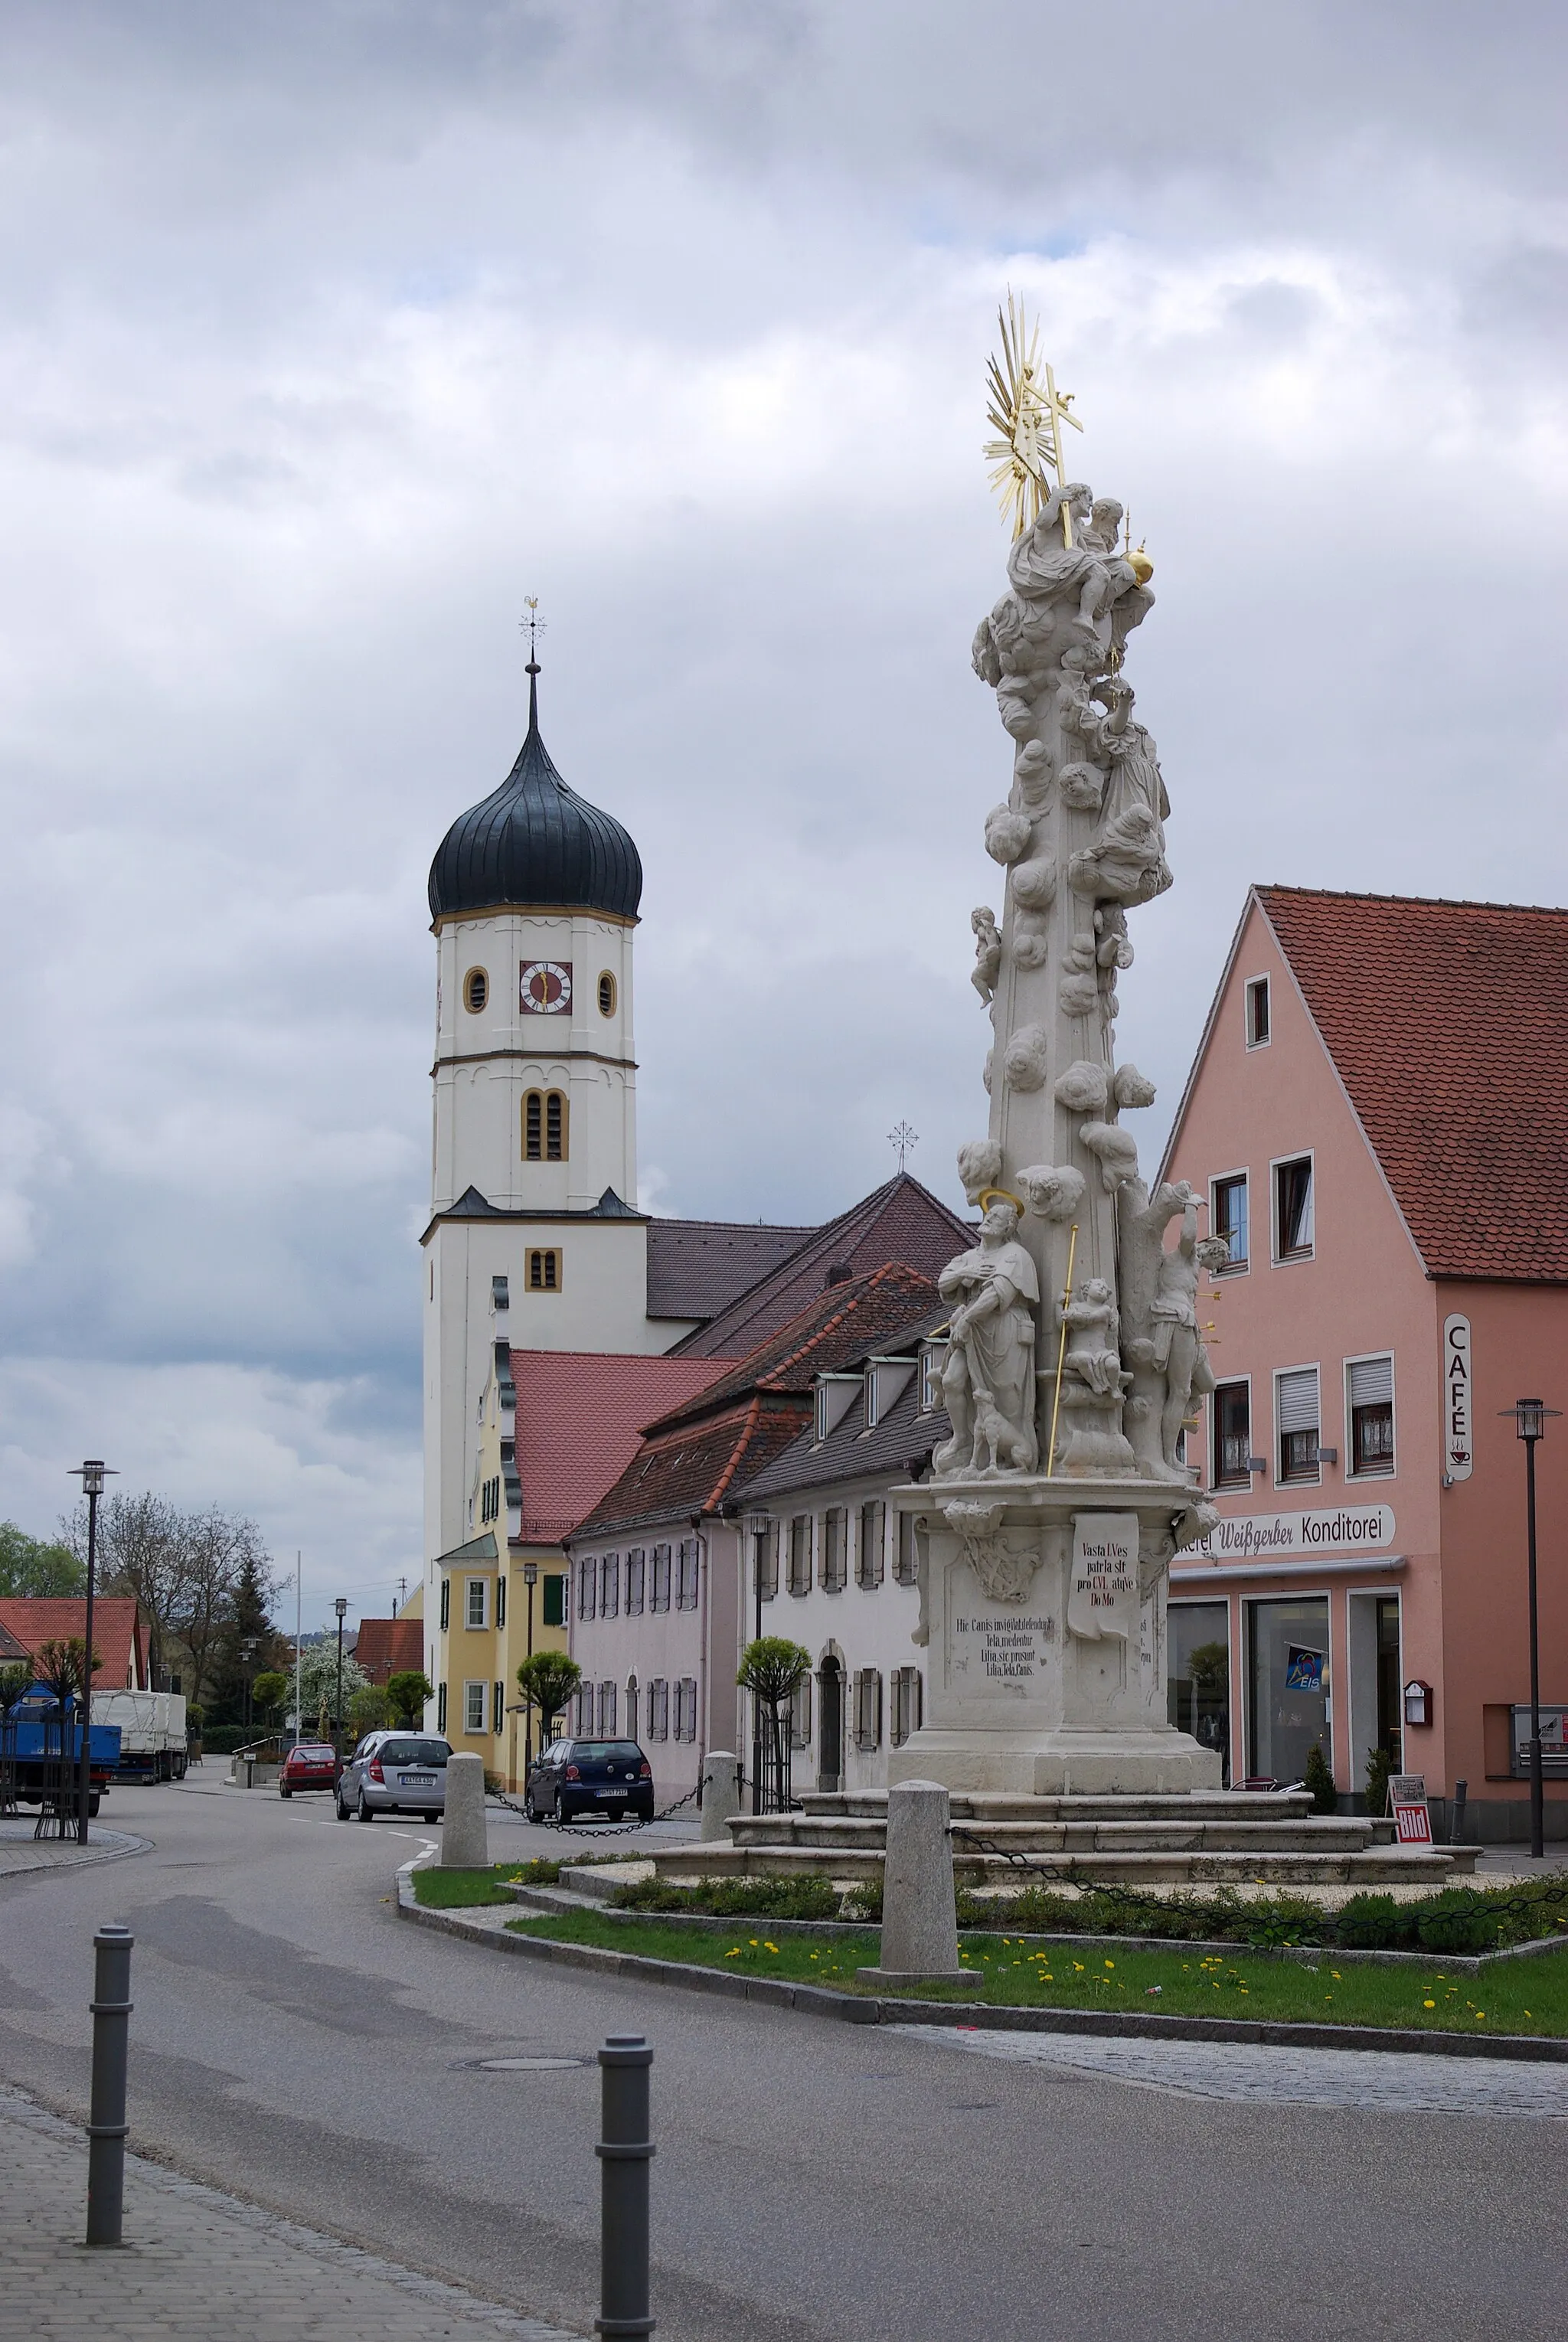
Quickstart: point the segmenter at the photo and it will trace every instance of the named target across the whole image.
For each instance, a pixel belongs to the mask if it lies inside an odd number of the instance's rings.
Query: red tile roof
[[[652,1425],[635,1456],[582,1523],[583,1535],[627,1531],[643,1524],[716,1511],[731,1490],[752,1478],[796,1438],[810,1418],[813,1378],[867,1356],[885,1336],[903,1332],[939,1303],[934,1282],[897,1261],[822,1291],[794,1317],[701,1392]]]
[[[647,1225],[646,1306],[649,1317],[708,1320],[755,1286],[818,1233],[815,1226],[654,1218]]]
[[[1431,1275],[1502,1280],[1568,1281],[1568,910],[1318,892],[1264,886],[1255,891]]]
[[[393,1674],[424,1667],[423,1626],[420,1618],[361,1618],[353,1656],[375,1685],[385,1686]]]
[[[909,1175],[902,1172],[844,1214],[813,1233],[776,1268],[678,1346],[681,1356],[742,1356],[795,1316],[824,1287],[829,1269],[844,1268],[857,1276],[892,1261],[904,1262],[930,1278],[974,1241],[974,1229]]]
[[[717,1378],[731,1362],[722,1357],[692,1358],[637,1354],[589,1354],[513,1349],[510,1359],[516,1396],[515,1451],[523,1499],[522,1538],[527,1543],[557,1543],[598,1503],[634,1457],[644,1426]]]
[[[94,1642],[102,1664],[94,1679],[95,1689],[147,1688],[149,1682],[149,1631],[133,1597],[97,1596],[95,1601]],[[85,1597],[0,1597],[0,1623],[31,1656],[45,1640],[82,1639],[85,1631]]]

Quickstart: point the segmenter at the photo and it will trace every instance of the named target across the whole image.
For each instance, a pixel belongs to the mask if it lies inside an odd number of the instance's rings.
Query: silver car
[[[378,1812],[416,1812],[431,1824],[442,1817],[444,1807],[445,1768],[452,1751],[444,1738],[403,1730],[379,1730],[367,1736],[346,1762],[335,1787],[337,1818],[370,1823]]]

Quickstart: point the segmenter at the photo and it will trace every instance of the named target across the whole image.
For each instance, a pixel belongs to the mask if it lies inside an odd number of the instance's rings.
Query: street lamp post
[[[335,1602],[337,1627],[336,1692],[335,1717],[335,1749],[340,1767],[343,1754],[343,1706],[344,1624],[348,1604],[345,1597],[338,1596]]]
[[[1543,1859],[1543,1780],[1540,1726],[1535,1446],[1543,1435],[1545,1417],[1561,1416],[1562,1410],[1549,1408],[1538,1398],[1518,1400],[1513,1408],[1499,1412],[1514,1416],[1517,1436],[1526,1445],[1526,1479],[1531,1733],[1529,1741],[1531,1833],[1532,1858]]]
[[[244,1727],[248,1733],[254,1722],[253,1689],[254,1680],[254,1659],[258,1645],[257,1637],[247,1637],[241,1640],[238,1646],[238,1654],[241,1665],[245,1717]]]
[[[539,1575],[539,1566],[535,1561],[524,1562],[523,1574],[526,1591],[526,1657],[531,1658],[534,1653],[534,1595]],[[530,1692],[525,1702],[524,1717],[524,1779],[525,1785],[532,1756],[532,1712],[534,1702]]]
[[[95,1584],[96,1510],[107,1476],[113,1476],[101,1459],[89,1459],[70,1475],[81,1477],[88,1506],[88,1528],[83,1671],[77,1701],[81,1739],[77,1788],[77,1840],[84,1847],[89,1842],[91,1702]]]
[[[750,1532],[754,1563],[754,1639],[760,1640],[763,1635],[764,1567],[772,1516],[756,1513],[747,1517],[746,1526]],[[753,1718],[753,1812],[758,1816],[764,1811],[764,1777],[765,1762],[762,1704],[754,1693],[752,1696]]]

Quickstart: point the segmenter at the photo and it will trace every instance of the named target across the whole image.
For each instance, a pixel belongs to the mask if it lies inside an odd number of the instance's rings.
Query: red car
[[[296,1744],[290,1749],[280,1770],[278,1785],[280,1797],[287,1800],[296,1790],[334,1789],[338,1771],[338,1760],[335,1750],[327,1744]]]

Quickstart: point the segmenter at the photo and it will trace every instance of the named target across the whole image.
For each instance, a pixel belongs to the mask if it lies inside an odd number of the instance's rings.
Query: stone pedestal
[[[741,1810],[741,1765],[733,1752],[711,1751],[704,1760],[700,1808],[700,1840],[729,1842],[728,1817]]]
[[[887,1801],[880,1966],[857,1971],[863,1978],[892,1984],[959,1974],[954,1867],[950,1835],[950,1798],[946,1788],[936,1781],[908,1779],[890,1790]]]
[[[484,1816],[484,1761],[477,1754],[455,1753],[447,1759],[445,1798],[439,1867],[464,1868],[484,1868],[490,1867]]]
[[[950,1476],[894,1492],[894,1505],[914,1516],[923,1596],[920,1636],[927,1644],[925,1711],[922,1727],[889,1756],[889,1781],[940,1781],[951,1790],[1034,1796],[1140,1795],[1218,1789],[1221,1758],[1166,1721],[1165,1609],[1169,1560],[1192,1523],[1193,1492],[1144,1478],[1107,1479],[1000,1474]]]

